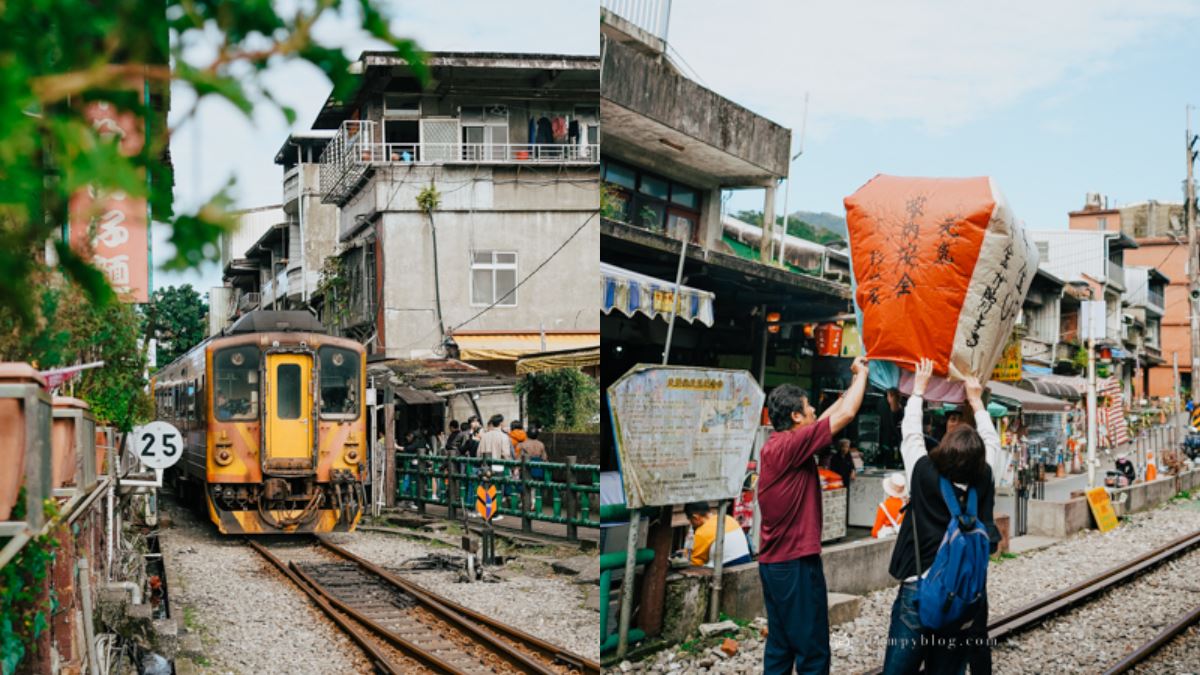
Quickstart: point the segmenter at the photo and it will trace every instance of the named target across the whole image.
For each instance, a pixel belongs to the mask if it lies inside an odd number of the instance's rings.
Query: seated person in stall
[[[883,482],[883,488],[887,498],[878,506],[874,525],[871,534],[873,538],[883,538],[897,535],[904,515],[902,510],[907,502],[907,486],[905,476],[901,473],[894,473],[887,476]]]
[[[694,502],[685,505],[684,512],[694,531],[690,562],[696,566],[712,566],[710,556],[712,546],[716,538],[717,528],[717,520],[712,515],[707,502]],[[722,557],[724,566],[744,564],[752,561],[747,537],[737,522],[731,515],[725,515],[724,538]]]

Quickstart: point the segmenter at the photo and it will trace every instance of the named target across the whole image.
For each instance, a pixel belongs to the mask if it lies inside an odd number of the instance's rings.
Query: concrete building
[[[1165,312],[1165,290],[1171,279],[1154,267],[1131,266],[1126,269],[1126,278],[1129,288],[1126,294],[1126,305],[1123,324],[1126,347],[1138,355],[1137,370],[1134,379],[1131,393],[1137,398],[1160,396],[1174,396],[1174,384],[1170,358],[1164,358],[1162,350],[1162,323]]]
[[[285,275],[276,281],[275,295],[283,299],[286,308],[293,309],[308,307],[320,284],[322,271],[326,258],[335,250],[339,225],[339,211],[336,206],[322,202],[320,188],[320,158],[333,133],[328,132],[308,132],[291,135],[276,154],[275,163],[283,168],[283,210],[286,216],[289,257]]]
[[[365,52],[355,66],[363,73],[361,87],[344,101],[328,99],[313,128],[334,131],[320,160],[320,201],[339,208],[337,237],[326,253],[338,257],[329,291],[317,298],[324,322],[368,344],[371,352],[401,359],[448,353],[506,372],[525,353],[599,345],[599,331],[595,300],[600,291],[598,194],[599,162],[599,61],[595,57],[536,54],[430,53],[426,62],[432,79],[422,88],[409,64],[392,53]]]
[[[1148,353],[1162,359],[1162,364],[1148,365],[1143,396],[1156,397],[1174,396],[1174,378],[1173,359],[1178,358],[1180,379],[1185,390],[1191,387],[1191,354],[1188,288],[1186,269],[1187,241],[1182,204],[1149,200],[1110,209],[1100,194],[1092,193],[1087,196],[1084,208],[1069,213],[1069,228],[1073,230],[1103,230],[1119,232],[1134,239],[1138,246],[1125,251],[1125,260],[1128,265],[1154,268],[1169,280],[1163,289],[1162,308],[1156,355],[1152,347]]]
[[[224,285],[232,289],[227,304],[229,310],[222,327],[227,326],[236,318],[249,311],[275,308],[274,280],[281,271],[286,275],[286,258],[284,254],[287,232],[287,217],[281,205],[275,204],[237,211],[235,228],[220,237],[220,261]]]
[[[1044,269],[1038,270],[1022,305],[1022,310],[1017,321],[1018,331],[1021,335],[1021,355],[1023,364],[1037,366],[1049,373],[1056,365],[1060,338],[1061,310],[1064,282]]]
[[[1031,232],[1041,256],[1040,268],[1067,282],[1083,282],[1090,290],[1088,298],[1105,302],[1105,325],[1104,338],[1097,341],[1098,346],[1109,347],[1112,351],[1114,366],[1120,379],[1128,383],[1136,366],[1137,355],[1123,350],[1124,296],[1128,288],[1125,272],[1124,252],[1137,248],[1137,244],[1118,230],[1074,230],[1044,230]]]

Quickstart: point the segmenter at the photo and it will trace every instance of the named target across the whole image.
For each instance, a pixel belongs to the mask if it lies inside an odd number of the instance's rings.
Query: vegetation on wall
[[[351,308],[351,292],[350,281],[346,274],[345,259],[340,255],[330,255],[324,261],[315,293],[322,298],[321,313],[320,319],[325,326],[333,328],[344,326],[349,319]]]
[[[525,397],[526,416],[530,424],[549,431],[566,432],[598,432],[599,396],[599,387],[596,380],[576,368],[563,368],[544,372],[526,374],[516,385],[516,393]]]
[[[0,675],[12,675],[25,656],[31,652],[37,640],[49,627],[51,614],[56,599],[53,594],[46,592],[47,578],[58,544],[55,538],[56,528],[27,542],[14,558],[0,570]],[[12,515],[17,521],[25,518],[25,496],[23,487]],[[46,518],[53,518],[58,512],[53,500],[46,500]]]

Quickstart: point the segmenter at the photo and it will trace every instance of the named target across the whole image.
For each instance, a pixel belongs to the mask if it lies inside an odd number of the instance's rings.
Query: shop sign
[[[692,501],[734,499],[739,495],[757,430],[765,395],[753,377],[746,370],[645,365],[637,365],[607,389],[607,394],[627,503],[631,508],[688,503]]]
[[[1119,524],[1106,489],[1101,486],[1087,491],[1087,500],[1100,531],[1105,532],[1112,530]]]
[[[1009,342],[1004,351],[1000,360],[993,371],[991,379],[1006,382],[1015,382],[1021,380],[1022,368],[1021,342],[1015,340]]]

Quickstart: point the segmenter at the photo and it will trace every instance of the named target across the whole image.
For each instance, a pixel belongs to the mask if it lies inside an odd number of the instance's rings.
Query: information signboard
[[[1101,486],[1087,491],[1087,499],[1100,532],[1107,532],[1117,527],[1118,521],[1107,491]]]
[[[652,365],[637,365],[615,382],[607,392],[627,503],[630,508],[687,503],[692,501],[734,499],[739,493],[758,426],[764,398],[763,390],[749,373],[743,370]]]

